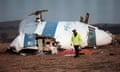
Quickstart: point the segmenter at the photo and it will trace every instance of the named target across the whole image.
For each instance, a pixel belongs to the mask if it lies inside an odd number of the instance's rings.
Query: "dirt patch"
[[[120,44],[109,45],[107,46],[99,47],[96,49],[89,49],[94,53],[91,55],[79,55],[81,56],[77,58],[71,57],[73,56],[56,55],[33,55],[23,56],[15,54],[12,54],[5,52],[7,48],[9,45],[9,43],[1,43],[0,46],[0,72],[120,72]]]

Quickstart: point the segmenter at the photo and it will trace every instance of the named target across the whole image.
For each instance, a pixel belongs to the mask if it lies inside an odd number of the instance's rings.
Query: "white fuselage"
[[[112,38],[111,35],[104,31],[99,29],[98,28],[91,25],[82,23],[78,21],[66,21],[50,22],[44,22],[36,23],[34,19],[34,17],[30,17],[24,20],[20,23],[19,33],[20,33],[18,37],[11,43],[11,46],[13,46],[17,48],[19,48],[18,51],[22,49],[23,49],[24,45],[24,35],[25,33],[30,34],[37,34],[41,36],[45,36],[43,35],[48,36],[46,35],[56,38],[56,41],[59,41],[62,47],[66,49],[69,49],[73,47],[70,45],[70,41],[72,33],[73,28],[74,29],[78,30],[77,31],[81,36],[82,40],[81,47],[85,47],[88,46],[88,33],[89,31],[88,26],[90,26],[94,28],[95,28],[96,40],[96,45],[98,46],[110,44],[112,42]],[[53,27],[52,24],[52,23],[54,23]],[[47,31],[48,29],[48,33]],[[36,50],[36,47],[35,48]]]

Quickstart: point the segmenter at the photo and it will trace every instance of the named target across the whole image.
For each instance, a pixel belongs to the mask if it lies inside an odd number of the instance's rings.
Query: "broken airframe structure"
[[[72,33],[71,31],[74,29],[76,29],[80,34],[82,38],[82,42],[81,47],[83,48],[88,46],[90,47],[106,45],[111,43],[112,42],[112,38],[111,34],[91,25],[83,23],[84,22],[76,21],[58,21],[54,22],[44,21],[43,16],[42,18],[42,13],[45,12],[49,11],[47,10],[40,10],[35,12],[31,14],[29,15],[31,16],[29,16],[20,23],[19,31],[19,35],[14,39],[10,45],[10,47],[14,47],[14,49],[13,51],[18,53],[19,52],[22,50],[27,49],[31,49],[38,50],[42,51],[43,50],[45,46],[49,44],[49,46],[48,47],[55,42],[57,42],[56,44],[62,48],[66,49],[70,49],[73,47],[70,44],[70,40]]]

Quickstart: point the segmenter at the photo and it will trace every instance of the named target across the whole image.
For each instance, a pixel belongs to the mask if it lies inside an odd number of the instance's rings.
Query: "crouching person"
[[[58,54],[58,51],[56,46],[55,43],[52,43],[52,44],[50,48],[52,54]]]
[[[50,42],[46,42],[46,44],[43,49],[43,53],[46,55],[52,54],[50,47]]]
[[[55,39],[51,39],[50,41],[46,42],[46,43],[43,49],[43,53],[46,54],[57,54],[58,52]]]

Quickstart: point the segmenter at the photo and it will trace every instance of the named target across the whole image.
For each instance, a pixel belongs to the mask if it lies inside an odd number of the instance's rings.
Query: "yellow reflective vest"
[[[71,44],[74,45],[80,45],[82,41],[80,34],[77,34],[75,37],[74,34],[72,34],[71,40]]]

